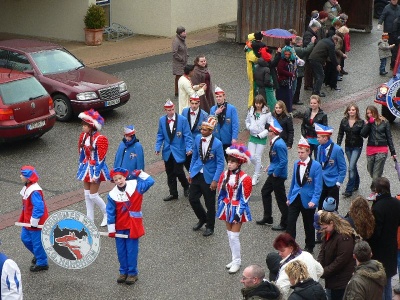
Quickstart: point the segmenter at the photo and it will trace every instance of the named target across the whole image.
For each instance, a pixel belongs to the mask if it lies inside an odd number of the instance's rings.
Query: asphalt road
[[[139,268],[139,281],[133,286],[117,285],[118,265],[113,239],[102,238],[102,248],[97,260],[86,269],[75,271],[63,269],[50,262],[50,270],[44,273],[32,274],[28,270],[32,256],[24,247],[19,238],[20,228],[10,227],[0,231],[1,250],[13,258],[21,267],[25,299],[240,299],[241,271],[234,275],[228,275],[224,265],[230,261],[230,253],[224,224],[217,220],[215,234],[205,239],[200,232],[194,232],[190,229],[197,220],[182,192],[180,199],[174,202],[165,203],[161,199],[168,193],[165,172],[155,175],[156,184],[145,194],[143,209],[147,234],[140,241]],[[1,194],[0,215],[21,209],[19,170],[22,165],[30,164],[35,166],[40,176],[40,183],[47,199],[83,188],[75,178],[77,167],[77,141],[80,130],[80,120],[76,119],[68,123],[57,123],[53,129],[38,140],[8,145],[0,145],[0,172]],[[104,115],[106,121],[103,132],[109,138],[110,146],[107,161],[111,168],[117,147],[122,137],[123,126],[133,123],[145,150],[146,167],[160,161],[160,157],[153,155],[158,119],[163,113],[163,104],[169,96],[174,101],[170,54],[168,54],[100,68],[125,80],[132,95],[128,104]],[[363,116],[366,106],[373,103],[375,87],[384,80],[379,74],[379,63],[377,43],[381,33],[374,30],[371,34],[351,32],[352,48],[345,68],[349,73],[340,84],[341,92],[326,91],[328,95],[322,102],[328,113],[329,123],[336,129],[332,137],[336,141],[337,130],[347,102],[357,101]],[[206,55],[212,75],[212,81],[226,91],[228,101],[238,107],[242,131],[247,107],[247,81],[243,45],[217,43],[189,50],[191,59],[202,52]],[[272,242],[277,234],[270,229],[251,222],[244,225],[241,233],[242,255],[243,266],[255,263],[265,266],[265,255],[272,250]],[[253,219],[260,219],[262,212],[260,192],[265,175],[254,189],[250,203]],[[369,195],[370,179],[366,171],[366,161],[364,153],[360,158],[359,165],[362,182],[360,194]],[[384,175],[391,179],[393,193],[400,192],[392,161],[387,160]],[[399,145],[400,127],[398,121],[392,127],[395,146]],[[298,222],[298,243],[304,247],[303,226]],[[293,162],[297,155],[295,147],[289,154],[289,179]],[[82,201],[66,208],[85,212],[85,205]],[[340,212],[346,213],[350,200],[341,199]],[[298,121],[295,130],[295,142],[301,135]],[[310,92],[302,93],[302,99],[307,102]],[[100,212],[96,210],[96,224],[101,221]],[[275,203],[273,208],[277,221],[279,214]]]

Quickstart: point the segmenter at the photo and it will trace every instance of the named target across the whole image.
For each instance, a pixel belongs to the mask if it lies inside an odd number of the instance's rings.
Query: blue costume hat
[[[110,177],[112,178],[116,175],[121,175],[125,177],[125,178],[128,177],[129,173],[129,171],[127,169],[119,167],[112,169],[110,173]]]
[[[324,211],[330,212],[334,212],[336,209],[336,200],[332,197],[327,197],[323,202],[323,207],[322,207]]]
[[[272,123],[270,123],[269,130],[273,131],[275,134],[279,135],[283,130],[283,129],[277,120],[273,117],[272,118]]]
[[[133,125],[129,125],[125,127],[124,128],[124,135],[132,136],[135,135],[136,132],[134,127]]]
[[[318,136],[319,135],[332,135],[334,129],[331,127],[316,123],[314,125],[315,130]]]
[[[38,181],[39,177],[34,167],[32,166],[23,166],[20,171],[21,171],[22,176],[27,179],[31,182],[34,183]]]

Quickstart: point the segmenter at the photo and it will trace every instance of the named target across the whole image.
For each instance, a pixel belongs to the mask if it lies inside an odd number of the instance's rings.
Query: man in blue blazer
[[[299,214],[301,213],[302,215],[305,234],[305,250],[312,253],[315,246],[314,229],[313,225],[315,210],[318,206],[322,188],[322,169],[321,165],[310,157],[310,146],[305,138],[301,136],[297,150],[300,159],[294,162],[292,179],[291,184],[287,198],[288,212],[288,222],[286,230],[295,240],[296,238],[296,225]]]
[[[239,119],[236,107],[226,102],[226,96],[224,91],[220,87],[216,86],[215,91],[215,96],[217,104],[210,108],[210,115],[216,115],[218,119],[213,135],[221,141],[223,145],[225,160],[227,159],[227,155],[225,151],[231,145],[237,142],[239,131]]]
[[[207,121],[208,115],[205,111],[199,108],[200,104],[200,97],[196,92],[190,96],[190,107],[183,108],[182,115],[188,119],[193,141],[194,141],[197,135],[201,134],[200,129],[203,122]],[[185,166],[188,172],[189,171],[192,155],[186,156]]]
[[[272,192],[274,192],[278,207],[281,213],[281,219],[279,224],[271,228],[274,230],[282,231],[286,230],[287,225],[288,211],[285,187],[285,180],[287,179],[288,171],[288,153],[286,144],[283,139],[279,136],[283,129],[274,117],[273,120],[268,129],[268,135],[270,142],[270,152],[269,150],[270,165],[267,167],[268,177],[261,191],[264,210],[264,215],[262,220],[256,221],[257,225],[273,225],[272,210]]]
[[[190,190],[189,197],[189,201],[199,221],[193,228],[194,232],[198,230],[206,223],[206,230],[202,236],[209,236],[213,234],[214,230],[216,210],[216,191],[219,178],[224,169],[224,154],[222,144],[220,140],[214,137],[212,133],[217,121],[214,116],[210,116],[207,121],[203,121],[201,128],[201,135],[197,135],[195,139],[189,174]],[[201,203],[200,198],[202,195],[204,197],[207,213]]]
[[[317,160],[322,166],[323,185],[322,192],[320,197],[318,209],[322,209],[324,199],[328,197],[333,197],[336,201],[336,210],[338,210],[339,202],[339,190],[344,181],[346,175],[347,169],[344,153],[342,148],[331,140],[331,136],[333,132],[333,128],[316,123],[314,125],[317,135],[317,139],[320,145],[318,146],[317,153]]]
[[[183,168],[186,156],[192,154],[192,137],[190,131],[188,120],[183,116],[175,113],[175,108],[173,103],[168,99],[164,106],[166,114],[159,119],[159,123],[155,148],[155,154],[159,155],[162,146],[162,157],[164,161],[166,170],[169,190],[170,194],[162,200],[167,201],[178,199],[177,182],[177,177],[180,182],[184,190],[184,196],[188,198],[189,192],[189,183],[187,179]]]

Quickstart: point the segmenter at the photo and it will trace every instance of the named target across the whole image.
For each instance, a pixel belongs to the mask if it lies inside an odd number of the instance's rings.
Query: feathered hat
[[[245,163],[249,163],[251,158],[251,154],[245,145],[241,144],[232,144],[230,147],[225,150],[227,155],[234,157],[239,160],[240,165],[241,164]]]
[[[202,128],[203,126],[208,128],[212,130],[214,129],[217,122],[217,120],[216,116],[212,115],[210,115],[207,120],[208,121],[203,121],[202,124]]]
[[[125,127],[124,128],[124,135],[131,136],[135,135],[136,131],[133,125],[129,125]]]
[[[112,178],[116,175],[121,175],[125,177],[125,178],[128,177],[129,173],[129,171],[127,169],[118,167],[117,168],[113,168],[110,172],[110,177]]]
[[[316,123],[314,123],[314,127],[317,134],[318,135],[332,135],[334,129],[331,127]]]
[[[98,112],[93,109],[90,109],[90,110],[82,112],[78,115],[78,117],[98,130],[101,130],[103,125],[104,125],[104,119]]]
[[[39,177],[34,167],[32,166],[27,165],[22,167],[20,171],[22,176],[30,181],[30,182],[35,183],[39,180]]]

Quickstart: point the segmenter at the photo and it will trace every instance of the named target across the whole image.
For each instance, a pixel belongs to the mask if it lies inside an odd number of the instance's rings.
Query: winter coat
[[[301,59],[305,61],[309,58],[308,57],[312,51],[312,50],[314,47],[314,43],[310,43],[306,46],[301,46],[303,47],[295,46],[294,45],[294,49],[295,51],[297,56]],[[302,66],[297,65],[297,77],[304,77],[304,65]]]
[[[314,36],[316,37],[315,44],[319,41],[318,31],[316,32],[315,32],[310,28],[312,27],[308,27],[306,31],[304,32],[303,37],[303,47],[307,47],[311,42],[312,37]]]
[[[400,16],[400,5],[396,5],[388,4],[384,8],[378,21],[378,24],[384,24],[383,29],[384,32],[391,33],[393,30],[393,25],[396,18]]]
[[[303,121],[301,127],[301,132],[302,136],[306,138],[309,137],[316,138],[317,136],[316,131],[315,133],[314,123],[316,123],[324,125],[328,125],[328,120],[327,115],[322,111],[324,110],[320,109],[319,110],[312,121],[311,120],[311,108],[310,108],[304,112]]]
[[[372,212],[375,218],[375,228],[372,236],[368,241],[373,254],[372,258],[381,262],[385,269],[387,278],[394,276],[397,272],[397,230],[400,223],[400,202],[394,198],[392,198],[390,194],[381,194],[383,195],[378,195],[372,205]]]
[[[275,90],[279,88],[278,78],[277,71],[276,69],[278,64],[281,59],[281,55],[278,51],[275,55],[275,56],[272,61],[268,62],[268,66],[270,70],[270,74],[273,82],[273,87]]]
[[[280,132],[280,137],[284,140],[287,146],[291,148],[293,144],[294,132],[293,124],[293,120],[291,116],[290,115],[282,114],[278,115],[274,113],[273,114],[274,118],[276,119],[283,129],[281,133]],[[270,127],[268,126],[267,130]]]
[[[351,128],[349,124],[349,119],[346,117],[341,121],[338,133],[337,139],[337,143],[340,147],[341,145],[343,140],[344,134],[346,134],[345,143],[345,147],[363,147],[363,139],[361,135],[361,131],[364,125],[364,121],[362,120],[356,120]]]
[[[207,67],[203,67],[196,65],[193,72],[191,79],[193,85],[199,85],[200,83],[204,83],[207,85],[207,89],[205,93],[205,95],[200,96],[200,108],[204,110],[205,112],[209,113],[212,106],[215,105],[214,95],[212,87],[211,76],[209,71]]]
[[[185,42],[185,38],[184,38],[177,34],[175,38],[172,43],[172,48],[173,60],[172,65],[173,71],[173,75],[183,75],[184,73],[184,68],[187,63],[188,59],[187,47]]]
[[[320,252],[318,256],[318,260],[324,268],[324,272],[322,276],[325,280],[325,288],[330,289],[345,289],[346,286],[351,277],[354,270],[355,262],[353,255],[354,243],[355,245],[354,237],[338,233],[334,230],[327,241],[324,237],[321,247]]]
[[[391,49],[389,46],[389,42],[387,41],[383,41],[381,38],[378,42],[378,51],[379,57],[380,59],[385,58],[391,57],[392,56]]]
[[[257,285],[252,287],[242,288],[241,292],[244,300],[277,300],[282,299],[281,294],[278,287],[274,284],[268,281],[264,281]]]
[[[335,45],[332,39],[333,38],[324,38],[317,43],[313,49],[309,57],[309,61],[310,60],[316,61],[324,65],[329,57],[335,69],[338,64],[335,53]]]
[[[339,4],[333,5],[332,4],[330,1],[328,1],[324,4],[323,9],[327,14],[328,12],[328,21],[332,22],[334,18],[340,15],[342,11],[341,8],[341,6]]]
[[[254,136],[258,136],[260,138],[264,138],[268,136],[268,131],[266,128],[266,124],[268,124],[272,122],[272,116],[267,107],[264,106],[262,109],[262,112],[257,120],[254,114],[254,108],[252,105],[249,110],[245,121],[247,131],[248,129],[250,133],[250,135]]]
[[[361,263],[357,266],[353,275],[346,288],[343,300],[362,300],[366,299],[373,300],[381,300],[382,298],[384,286],[386,285],[386,278],[385,271],[382,264],[375,260],[369,260],[369,261]]]
[[[393,142],[389,122],[386,120],[382,120],[379,125],[375,122],[365,124],[361,132],[361,136],[364,138],[368,138],[367,146],[388,146],[392,156],[396,154],[395,148]]]
[[[288,300],[326,300],[327,298],[325,291],[321,284],[315,281],[311,278],[310,278],[300,282],[299,282],[295,285],[290,287],[293,289],[293,290],[292,294],[288,297]]]
[[[254,78],[254,80],[258,87],[262,88],[269,87],[273,87],[273,82],[271,78],[270,70],[268,62],[261,58],[259,58],[257,64],[256,64],[253,72]]]
[[[293,81],[293,76],[296,74],[292,71],[288,71],[294,69],[291,67],[291,63],[289,60],[285,59],[281,59],[279,62],[277,67],[278,81],[280,83],[284,80],[289,80]]]

